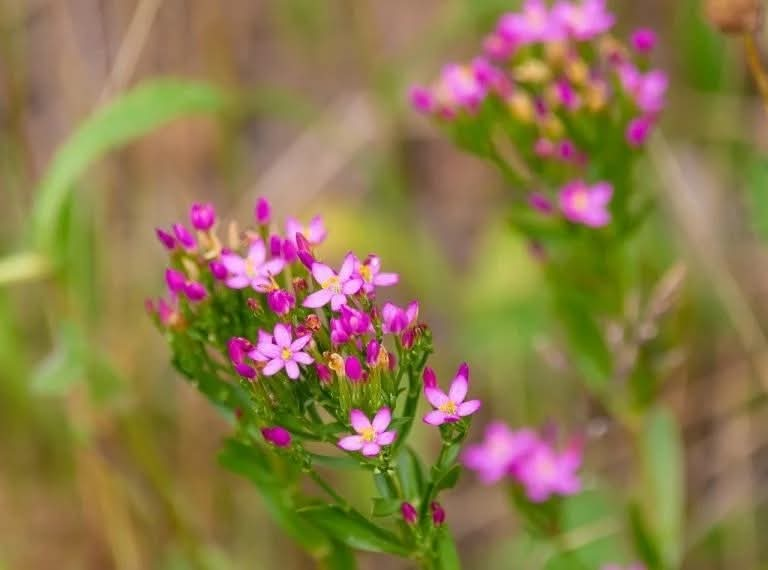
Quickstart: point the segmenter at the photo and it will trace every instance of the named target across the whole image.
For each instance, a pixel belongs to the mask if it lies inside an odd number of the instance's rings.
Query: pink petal
[[[476,412],[481,406],[481,400],[470,400],[459,405],[457,409],[457,414],[462,417],[470,415]]]
[[[274,334],[275,342],[278,346],[282,348],[286,348],[290,347],[292,341],[291,334],[289,330],[284,324],[278,323],[274,329]]]
[[[426,415],[423,419],[424,422],[431,425],[437,426],[441,425],[446,422],[446,414],[438,410],[434,410]]]
[[[239,256],[234,254],[226,254],[221,256],[221,261],[228,271],[232,273],[241,274],[245,272],[245,260]]]
[[[350,423],[355,431],[359,433],[372,427],[370,422],[363,412],[357,409],[353,409],[350,413]]]
[[[321,263],[315,262],[312,266],[312,274],[316,281],[322,285],[324,283],[329,279],[335,276],[335,272],[328,266]]]
[[[252,359],[259,362],[265,362],[271,359],[265,355],[258,350],[258,348],[257,348],[248,353],[248,356]]]
[[[303,229],[299,221],[296,218],[290,217],[286,219],[286,235],[290,240],[295,241],[295,237],[296,233],[301,232]]]
[[[339,447],[348,451],[356,451],[360,450],[364,446],[364,442],[362,437],[358,435],[352,435],[341,438],[338,443]]]
[[[384,432],[389,425],[391,421],[391,411],[388,407],[384,407],[379,410],[374,417],[371,424],[374,430],[378,433]]]
[[[463,402],[468,390],[468,382],[466,377],[462,375],[457,375],[454,379],[449,389],[448,398],[458,405]]]
[[[349,279],[343,283],[342,288],[343,293],[350,295],[357,293],[363,285],[364,283],[362,279]]]
[[[332,310],[337,311],[341,308],[341,306],[345,305],[347,302],[346,296],[342,294],[334,294],[331,298],[331,306]]]
[[[327,234],[322,217],[318,216],[314,216],[310,221],[308,228],[308,233],[307,237],[311,244],[318,244],[324,240]]]
[[[355,262],[356,258],[351,252],[346,255],[338,274],[339,280],[343,282],[347,281],[351,276],[354,270]]]
[[[270,276],[278,275],[285,265],[285,261],[280,258],[276,258],[266,262],[262,265],[260,270],[263,275]]]
[[[257,344],[271,344],[272,342],[272,334],[260,329],[258,333],[258,339]]]
[[[285,361],[285,367],[288,377],[294,380],[298,378],[300,374],[299,368],[297,364],[294,360]]]
[[[250,282],[251,287],[255,290],[264,293],[268,292],[272,287],[271,282],[267,279],[263,277],[254,277]]]
[[[430,404],[436,408],[438,408],[445,404],[449,401],[449,397],[443,391],[438,388],[434,387],[426,387],[424,391],[426,397]]]
[[[413,323],[417,320],[419,312],[419,304],[417,301],[413,301],[407,306],[406,311],[406,316],[407,314],[409,324]]]
[[[261,265],[264,261],[266,257],[266,250],[264,242],[260,239],[256,240],[258,241],[253,242],[249,250],[248,255],[248,259],[257,267]]]
[[[295,352],[293,355],[293,359],[297,362],[301,364],[308,365],[313,363],[314,359],[308,353],[304,352]]]
[[[376,439],[376,443],[382,446],[390,445],[394,441],[396,437],[396,431],[386,431],[379,434]]]
[[[381,451],[381,447],[376,443],[370,442],[372,443],[367,443],[363,446],[362,450],[362,454],[369,457],[378,455]]]
[[[275,374],[282,369],[284,365],[284,361],[277,358],[270,361],[264,368],[262,372],[266,376],[271,376]]]
[[[395,273],[380,273],[374,277],[373,282],[376,286],[391,286],[396,285],[399,281],[399,275]]]
[[[261,343],[257,345],[257,351],[261,354],[271,359],[279,358],[281,353],[281,348],[275,344],[269,343]]]
[[[226,280],[227,286],[234,289],[241,289],[247,287],[250,283],[249,279],[243,275],[238,275],[230,277]]]
[[[296,352],[302,349],[308,344],[311,339],[311,335],[305,335],[300,337],[299,337],[290,344],[291,351]]]
[[[327,304],[332,298],[335,294],[330,290],[326,289],[322,289],[309,295],[303,302],[303,306],[310,308],[318,308],[323,306]]]

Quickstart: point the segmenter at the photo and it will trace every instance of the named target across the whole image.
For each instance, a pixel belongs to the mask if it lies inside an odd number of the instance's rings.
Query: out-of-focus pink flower
[[[362,380],[364,377],[363,367],[362,366],[359,359],[353,355],[349,355],[345,360],[345,374],[350,381],[355,382]]]
[[[630,63],[625,63],[618,68],[619,78],[623,88],[630,96],[641,111],[646,114],[654,115],[660,113],[665,105],[666,92],[668,88],[668,75],[662,70],[653,70],[643,73]]]
[[[195,249],[197,245],[196,239],[188,229],[183,224],[177,223],[172,226],[175,237],[184,249],[186,249],[190,251]]]
[[[551,214],[554,210],[554,206],[549,197],[540,192],[534,192],[529,195],[528,201],[531,207],[535,210],[543,214]]]
[[[254,350],[252,343],[246,339],[241,337],[233,337],[228,343],[228,351],[231,362],[236,372],[241,376],[245,378],[252,379],[256,377],[256,371],[254,367],[245,362],[245,358],[250,352]]]
[[[629,145],[636,148],[641,147],[646,141],[652,130],[653,124],[652,118],[647,116],[641,116],[631,120],[626,128],[625,137]]]
[[[369,294],[374,292],[377,287],[383,287],[396,285],[399,280],[399,275],[395,273],[381,271],[381,261],[378,255],[370,255],[363,261],[355,260],[355,274],[360,277],[363,283],[362,287],[363,291]]]
[[[430,508],[432,519],[432,521],[435,526],[440,526],[444,524],[446,518],[446,514],[444,508],[437,502],[433,502],[430,504]]]
[[[533,502],[544,502],[554,495],[566,496],[578,493],[581,489],[581,482],[577,474],[582,462],[582,446],[577,442],[573,442],[564,450],[560,452],[553,448],[551,444],[545,441],[539,441],[527,455],[524,461],[519,462],[514,468],[516,477],[524,487],[527,498]]]
[[[330,369],[326,365],[316,361],[315,366],[318,377],[321,383],[325,384],[331,382],[333,377]]]
[[[355,259],[354,254],[350,253],[346,256],[338,273],[334,272],[329,266],[317,262],[313,264],[311,272],[314,278],[321,288],[308,296],[304,301],[303,306],[311,308],[319,308],[331,302],[331,308],[336,311],[347,303],[347,295],[353,295],[359,291],[363,283],[361,279],[353,275]]]
[[[278,323],[273,330],[274,341],[266,342],[259,342],[257,349],[258,353],[269,359],[262,372],[266,376],[272,376],[284,368],[289,378],[295,381],[300,376],[299,365],[308,365],[314,362],[313,358],[307,353],[301,350],[312,340],[310,335],[302,336],[294,340],[288,327],[282,323]]]
[[[226,266],[220,261],[216,260],[212,260],[209,264],[209,268],[214,278],[218,281],[224,281],[228,276],[228,272]]]
[[[611,217],[607,207],[613,193],[613,187],[608,182],[601,182],[589,187],[584,181],[573,181],[565,185],[560,192],[559,197],[560,207],[563,214],[570,221],[592,227],[601,227],[607,225],[610,221]]]
[[[270,223],[271,215],[271,207],[269,201],[265,198],[259,197],[256,203],[254,210],[254,216],[258,224],[263,225],[267,225]]]
[[[176,294],[183,292],[184,286],[187,280],[186,275],[179,271],[171,268],[167,268],[165,274],[165,278],[167,286],[170,292]]]
[[[158,239],[161,243],[166,249],[171,250],[175,249],[176,245],[176,240],[174,236],[166,232],[160,228],[156,228],[155,232]]]
[[[409,525],[412,525],[416,523],[418,519],[418,514],[415,508],[411,503],[407,502],[403,502],[401,505],[401,512],[404,522]]]
[[[392,430],[386,431],[391,421],[391,410],[385,406],[377,412],[371,422],[361,410],[353,409],[350,413],[350,423],[356,434],[341,438],[338,443],[339,448],[349,451],[360,451],[365,456],[371,457],[379,454],[382,446],[388,446],[395,440],[396,432]]]
[[[278,447],[284,448],[290,446],[292,438],[290,432],[284,428],[279,426],[275,426],[271,427],[266,427],[261,429],[261,432],[265,440]]]
[[[279,315],[284,315],[290,312],[295,305],[295,297],[289,292],[280,288],[271,290],[267,294],[267,304],[272,311]]]
[[[497,32],[503,37],[520,45],[541,42],[559,41],[565,39],[565,30],[562,21],[547,6],[544,0],[526,0],[520,12],[511,12],[503,15],[499,21]]]
[[[480,400],[473,400],[465,401],[469,384],[469,366],[464,362],[459,368],[446,395],[437,385],[428,387],[425,382],[424,392],[428,401],[436,409],[424,416],[424,422],[435,426],[458,421],[462,418],[475,413],[481,406]],[[425,369],[425,380],[427,375]]]
[[[327,231],[321,216],[316,216],[311,219],[309,224],[305,227],[296,219],[291,217],[286,219],[286,230],[285,237],[289,240],[296,246],[296,234],[301,233],[311,245],[318,245],[324,241],[327,235]]]
[[[657,44],[657,35],[651,28],[639,28],[633,32],[630,39],[630,44],[636,52],[643,54],[651,53]]]
[[[190,215],[190,222],[195,229],[202,231],[208,231],[214,224],[216,220],[216,213],[213,204],[209,203],[195,203],[191,206]]]
[[[481,443],[467,446],[462,456],[462,462],[469,469],[477,472],[479,479],[486,484],[492,484],[509,475],[518,463],[522,459],[538,444],[538,438],[534,431],[527,429],[513,431],[504,422],[493,422],[486,427],[484,439]]]
[[[553,15],[572,38],[581,41],[586,41],[606,32],[612,28],[615,22],[615,16],[606,8],[605,0],[581,0],[581,2],[560,1],[556,3],[552,11]]]
[[[416,323],[418,317],[419,305],[417,301],[413,301],[404,309],[397,306],[392,303],[385,303],[381,311],[382,331],[387,334],[399,334]]]
[[[266,248],[264,243],[261,239],[257,239],[251,245],[245,258],[233,253],[223,254],[220,259],[230,274],[226,281],[227,287],[239,289],[250,286],[257,291],[266,292],[272,285],[271,278],[279,273],[283,268],[285,264],[284,260],[280,258],[266,259]]]
[[[191,301],[195,302],[203,300],[207,297],[207,292],[203,284],[191,280],[189,280],[184,283],[183,291],[185,296]]]

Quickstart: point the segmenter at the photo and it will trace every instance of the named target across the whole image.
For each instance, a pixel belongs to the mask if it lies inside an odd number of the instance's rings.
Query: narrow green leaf
[[[84,359],[83,342],[83,334],[81,330],[71,323],[66,322],[61,324],[57,336],[56,345],[52,353],[44,359],[40,366],[34,371],[30,383],[31,388],[36,392],[43,395],[61,395],[66,393],[72,385],[86,376],[87,365]]]
[[[382,517],[389,516],[397,512],[400,508],[402,501],[396,498],[374,498],[373,501],[372,516],[377,517]]]
[[[354,512],[347,512],[334,505],[322,505],[300,509],[299,513],[318,527],[324,529],[329,535],[351,547],[366,551],[387,553],[399,556],[407,556],[409,551],[394,534],[373,524],[364,517]]]
[[[81,124],[75,133],[58,149],[40,185],[38,195],[33,214],[34,238],[39,246],[47,248],[53,244],[58,220],[73,185],[91,164],[108,152],[182,116],[220,113],[228,107],[230,100],[223,92],[212,86],[202,83],[171,79],[158,79],[139,85],[98,110]]]
[[[411,501],[422,495],[424,481],[424,473],[423,468],[418,457],[410,447],[406,446],[398,453],[397,464],[397,472],[403,494],[405,498]]]
[[[461,564],[456,545],[450,533],[444,526],[437,539],[437,544],[436,549],[438,554],[439,566],[440,570],[461,570]]]
[[[323,558],[318,561],[318,566],[320,570],[356,570],[357,566],[354,554],[347,546],[339,542],[333,542],[333,549],[328,556]]]
[[[455,464],[453,467],[441,473],[439,478],[435,482],[435,488],[436,492],[447,489],[453,488],[457,483],[462,471],[461,466]]]

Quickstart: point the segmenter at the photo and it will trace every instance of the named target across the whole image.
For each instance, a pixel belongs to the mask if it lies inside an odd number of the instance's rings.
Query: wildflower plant
[[[352,568],[350,548],[400,555],[432,569],[456,567],[455,549],[445,524],[446,512],[438,500],[440,493],[456,484],[460,470],[458,454],[480,401],[469,399],[469,367],[463,363],[447,394],[438,389],[433,371],[425,366],[433,349],[430,329],[420,321],[418,301],[403,307],[379,299],[400,278],[375,255],[359,257],[349,252],[338,265],[322,260],[316,248],[327,235],[321,218],[314,218],[307,228],[290,218],[282,234],[270,225],[271,207],[263,198],[255,206],[255,226],[241,231],[233,221],[222,233],[213,206],[196,204],[190,211],[191,230],[181,223],[156,233],[169,255],[165,297],[147,303],[150,313],[170,344],[174,367],[234,420],[235,432],[222,451],[221,462],[255,482],[276,520],[311,553],[330,568]],[[331,469],[358,470],[371,474],[376,492],[370,504],[354,507],[325,473]],[[429,470],[408,443],[413,424],[440,431],[442,446],[438,457]],[[417,408],[423,392],[436,409],[420,418]],[[302,479],[310,479],[324,496],[302,492]]]

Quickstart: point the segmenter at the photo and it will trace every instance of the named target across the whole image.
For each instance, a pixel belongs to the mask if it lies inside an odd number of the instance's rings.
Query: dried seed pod
[[[708,0],[706,6],[706,14],[709,21],[722,32],[726,34],[737,34],[752,33],[757,30],[761,17],[761,0]]]

